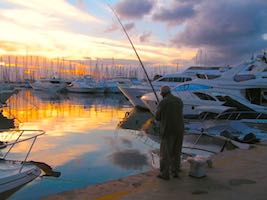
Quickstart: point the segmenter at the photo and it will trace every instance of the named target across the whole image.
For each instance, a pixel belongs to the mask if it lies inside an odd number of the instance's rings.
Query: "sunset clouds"
[[[228,0],[138,0],[134,1],[126,0],[110,0],[109,2],[121,18],[139,52],[141,58],[152,63],[165,64],[170,64],[178,60],[182,60],[192,64],[199,48],[208,53],[209,63],[219,64],[232,63],[239,62],[253,53],[260,51],[267,47],[267,25],[266,21],[267,13],[267,2],[263,0],[238,0],[234,1]],[[85,57],[98,58],[110,58],[132,60],[137,59],[114,16],[107,6],[104,1],[82,0],[29,0],[25,1],[17,0],[1,0],[0,5],[0,54],[16,54],[20,55],[31,54],[52,57],[64,57],[76,59],[81,59]]]

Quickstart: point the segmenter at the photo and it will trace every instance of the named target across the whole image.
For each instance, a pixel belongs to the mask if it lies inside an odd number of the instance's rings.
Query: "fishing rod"
[[[159,99],[152,84],[150,80],[147,72],[143,64],[143,63],[140,58],[139,55],[136,50],[133,43],[132,44],[132,39],[131,41],[130,37],[127,32],[119,17],[116,13],[114,9],[110,6],[112,5],[107,4],[108,6],[114,14],[116,18],[121,26],[129,41],[138,59],[145,74],[150,86],[151,87],[154,94],[158,103],[159,103]]]

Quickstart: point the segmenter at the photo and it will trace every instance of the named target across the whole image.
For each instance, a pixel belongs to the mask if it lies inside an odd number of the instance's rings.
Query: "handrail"
[[[27,130],[11,129],[12,130],[4,129],[0,129],[0,134],[9,131],[13,132],[13,131],[17,132],[21,132],[14,142],[6,143],[2,145],[0,145],[0,148],[4,147],[11,146],[6,153],[3,158],[4,160],[11,151],[14,146],[19,143],[27,141],[33,139],[33,140],[29,149],[24,159],[24,161],[21,161],[22,164],[19,171],[20,174],[22,170],[32,149],[34,144],[35,144],[37,137],[41,136],[41,135],[45,134],[45,131],[41,130]],[[35,134],[34,136],[29,137],[20,140],[20,137],[26,132],[40,132],[39,134]]]
[[[220,114],[215,117],[215,119],[220,119],[220,117],[229,115],[226,120],[230,120],[233,115],[236,114],[238,115],[235,118],[235,120],[238,120],[242,114],[254,114],[256,115],[255,119],[259,119],[261,116],[265,114],[266,113],[262,113],[261,111],[261,113],[254,111],[234,111],[230,112],[225,112]]]
[[[3,147],[4,147],[12,145],[19,143],[24,142],[28,140],[32,139],[36,137],[38,137],[46,133],[44,132],[46,131],[40,130],[20,130],[24,132],[27,131],[40,131],[41,133],[31,137],[24,139],[9,143],[7,143],[5,144],[0,146],[0,148]]]
[[[20,137],[21,137],[24,132],[25,131],[21,131],[20,135],[17,137],[16,141],[11,144],[7,145],[5,143],[5,147],[6,146],[12,145],[11,146],[5,155],[4,158],[4,160],[14,146],[18,141]],[[0,148],[2,147],[1,145]]]

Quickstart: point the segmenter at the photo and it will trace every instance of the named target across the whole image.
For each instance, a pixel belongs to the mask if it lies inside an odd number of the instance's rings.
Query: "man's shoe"
[[[168,176],[164,176],[160,174],[157,176],[157,177],[164,180],[169,180],[171,178]]]

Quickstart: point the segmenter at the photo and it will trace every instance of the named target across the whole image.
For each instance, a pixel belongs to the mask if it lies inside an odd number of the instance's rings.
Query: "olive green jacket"
[[[176,97],[171,94],[168,94],[159,104],[156,114],[156,120],[161,122],[160,123],[160,135],[161,139],[168,139],[166,140],[172,139],[174,140],[178,138],[183,136],[184,129],[183,112],[183,103],[180,98]]]

